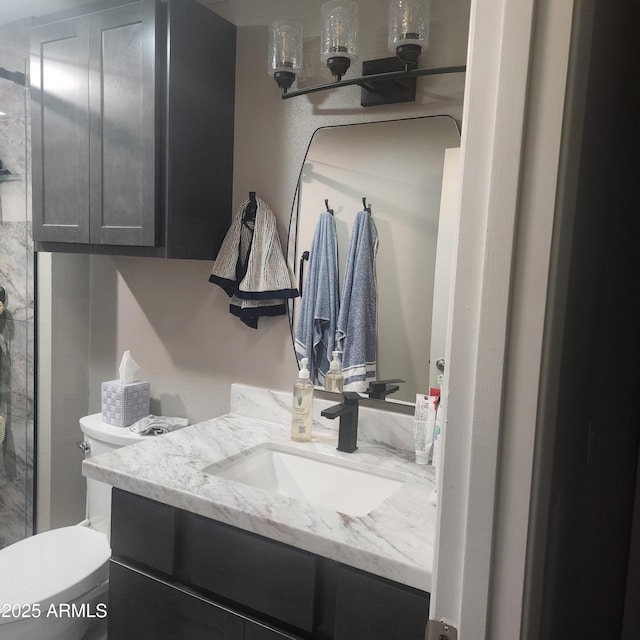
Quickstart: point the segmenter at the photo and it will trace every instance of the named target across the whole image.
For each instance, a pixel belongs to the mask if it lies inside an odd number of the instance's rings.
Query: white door
[[[444,392],[449,399],[443,451],[444,460],[439,488],[438,523],[430,619],[449,622],[457,629],[459,640],[516,639],[520,636],[531,479],[548,272],[574,0],[472,0],[461,152],[460,222]]]

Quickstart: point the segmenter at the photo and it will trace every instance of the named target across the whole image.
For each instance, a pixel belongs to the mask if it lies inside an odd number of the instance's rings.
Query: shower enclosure
[[[0,525],[0,549],[33,533],[34,493],[34,255],[31,237],[30,171],[28,105],[26,85],[26,60],[0,50]]]

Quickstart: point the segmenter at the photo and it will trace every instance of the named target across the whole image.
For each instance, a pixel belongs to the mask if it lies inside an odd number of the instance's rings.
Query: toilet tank
[[[141,441],[146,436],[141,436],[130,431],[129,427],[116,427],[102,422],[101,413],[96,413],[80,419],[80,427],[83,433],[85,456],[87,458],[113,451],[127,445]],[[101,532],[110,537],[111,495],[111,486],[93,479],[86,478],[86,517],[94,529]]]

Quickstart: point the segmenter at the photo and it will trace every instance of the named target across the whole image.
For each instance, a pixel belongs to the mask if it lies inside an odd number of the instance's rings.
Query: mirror
[[[326,201],[332,210],[337,242],[338,292],[342,301],[346,264],[353,225],[365,197],[377,235],[377,250],[375,254],[375,286],[377,301],[377,326],[367,327],[377,341],[375,376],[377,380],[402,379],[398,390],[385,399],[414,403],[416,393],[428,393],[429,387],[437,384],[436,360],[444,357],[454,235],[457,225],[455,221],[457,177],[457,153],[461,138],[457,123],[449,116],[430,116],[410,119],[325,127],[317,130],[312,137],[301,171],[290,223],[288,253],[289,264],[302,288],[302,298],[316,287],[312,281],[307,283],[310,262],[302,257],[309,250]],[[300,324],[301,297],[291,303],[290,323],[294,340]],[[368,384],[364,383],[357,391],[364,392]]]

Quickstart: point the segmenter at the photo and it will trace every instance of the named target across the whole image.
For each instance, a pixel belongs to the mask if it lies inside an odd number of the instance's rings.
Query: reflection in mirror
[[[395,389],[385,399],[414,402],[416,393],[424,393],[437,384],[436,360],[444,356],[455,221],[455,191],[457,183],[457,153],[460,142],[459,130],[454,119],[448,116],[427,117],[320,128],[313,134],[301,172],[289,232],[289,263],[302,287],[302,299],[293,300],[290,318],[293,336],[316,334],[305,347],[318,351],[319,335],[324,343],[319,359],[324,371],[328,369],[333,347],[333,326],[338,320],[329,322],[316,312],[314,332],[299,332],[300,314],[305,295],[319,296],[328,287],[336,287],[341,303],[345,298],[344,286],[351,238],[358,215],[363,209],[363,198],[370,209],[369,240],[377,234],[377,249],[374,253],[374,293],[363,296],[365,302],[374,296],[377,307],[377,318],[361,329],[375,339],[375,379],[389,382],[387,389]],[[322,227],[335,234],[337,253],[337,282],[323,280],[314,283],[309,274],[310,254],[315,232]],[[370,387],[371,378],[361,387],[350,387],[361,392]]]

